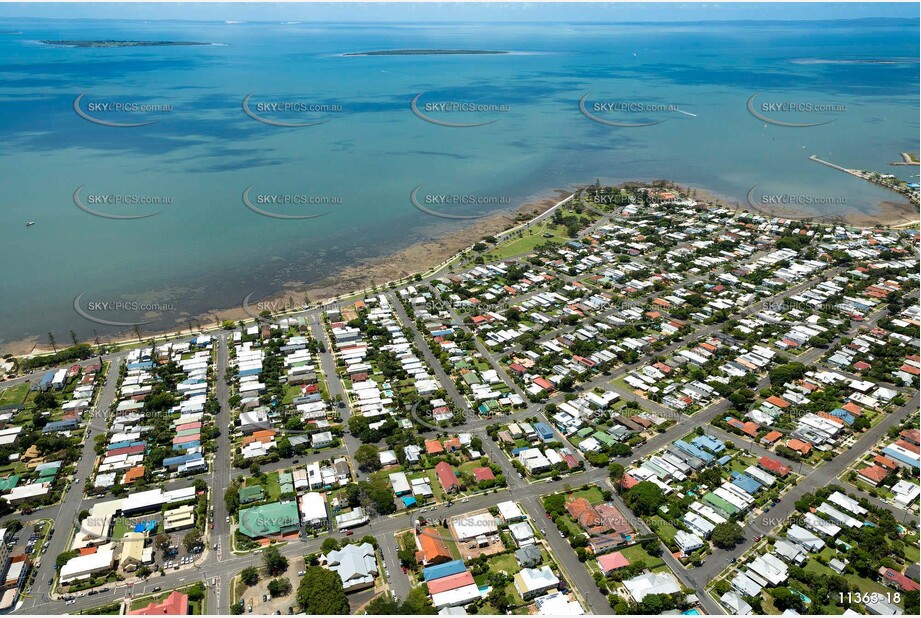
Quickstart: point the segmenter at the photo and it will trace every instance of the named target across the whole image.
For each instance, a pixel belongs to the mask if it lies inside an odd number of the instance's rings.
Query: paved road
[[[32,607],[49,600],[50,588],[47,583],[55,574],[55,558],[61,553],[68,550],[72,533],[78,522],[77,517],[83,505],[82,496],[85,480],[91,476],[94,466],[96,456],[94,450],[95,436],[105,432],[105,416],[115,399],[120,365],[119,359],[113,359],[106,374],[106,379],[95,405],[91,413],[96,421],[88,423],[81,456],[77,463],[77,470],[74,478],[80,480],[79,484],[73,484],[68,487],[64,498],[59,505],[36,511],[28,518],[49,518],[55,522],[55,532],[51,537],[49,547],[42,557],[41,567],[37,570],[30,596],[25,598],[22,603],[24,607]]]
[[[232,474],[232,445],[229,428],[232,423],[232,411],[229,403],[230,389],[227,383],[227,374],[229,366],[229,346],[233,344],[226,333],[220,333],[216,339],[215,382],[215,395],[219,404],[219,409],[215,423],[220,431],[212,461],[211,489],[214,529],[209,531],[209,551],[214,553],[203,558],[221,562],[230,551],[230,525],[227,521],[228,513],[224,500],[224,495],[231,482]],[[229,608],[229,578],[224,577],[221,582],[222,586],[208,587],[208,607],[215,612]],[[218,549],[214,549],[214,544],[218,544]]]

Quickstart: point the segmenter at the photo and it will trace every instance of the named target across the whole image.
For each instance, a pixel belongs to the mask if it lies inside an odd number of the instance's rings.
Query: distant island
[[[112,40],[42,40],[41,43],[47,45],[62,46],[84,48],[110,48],[133,47],[185,46],[206,45],[210,45],[210,43],[198,42],[174,41],[134,41]]]
[[[394,50],[386,50],[345,53],[344,56],[400,56],[404,55],[408,56],[417,55],[485,55],[508,54],[508,51],[494,50],[469,50],[447,49],[398,49]]]

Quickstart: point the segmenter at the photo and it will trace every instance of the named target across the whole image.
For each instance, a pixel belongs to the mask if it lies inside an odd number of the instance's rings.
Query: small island
[[[487,55],[508,54],[508,51],[496,50],[472,50],[450,49],[398,49],[394,50],[385,50],[345,53],[344,56],[404,56],[427,55]]]
[[[42,40],[41,43],[47,45],[72,47],[83,48],[111,48],[134,47],[185,46],[211,45],[210,43],[198,42],[176,41],[135,41],[113,40]]]

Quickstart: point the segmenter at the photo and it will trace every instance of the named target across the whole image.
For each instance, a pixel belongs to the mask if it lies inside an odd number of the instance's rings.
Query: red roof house
[[[161,603],[154,603],[152,602],[145,607],[127,612],[128,615],[140,615],[144,616],[163,615],[188,615],[188,595],[177,591],[172,591]]]
[[[456,474],[450,465],[446,462],[443,461],[436,465],[435,470],[437,476],[445,492],[455,492],[459,490],[460,485]]]

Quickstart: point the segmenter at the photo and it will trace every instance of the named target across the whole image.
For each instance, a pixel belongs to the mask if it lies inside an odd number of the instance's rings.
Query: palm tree
[[[76,346],[78,343],[77,337],[74,330],[70,330],[70,335],[74,346]]]
[[[56,349],[55,340],[54,336],[52,332],[48,332],[48,335],[49,341],[52,346],[54,352],[56,353]]]

